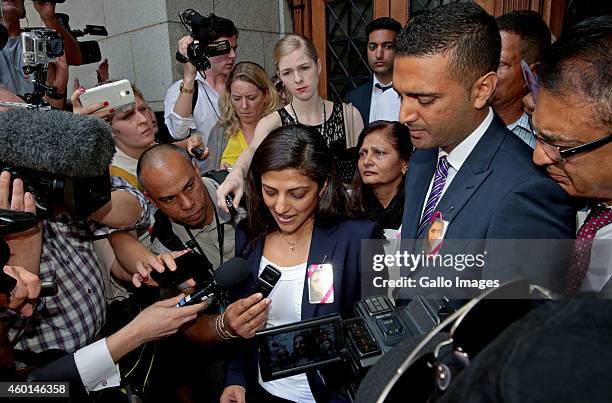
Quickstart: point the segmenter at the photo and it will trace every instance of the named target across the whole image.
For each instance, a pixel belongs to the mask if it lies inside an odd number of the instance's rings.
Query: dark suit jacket
[[[445,221],[450,221],[440,253],[481,253],[486,250],[485,268],[477,276],[504,281],[519,277],[526,277],[530,282],[558,291],[562,291],[567,267],[568,248],[574,236],[576,207],[571,198],[542,170],[532,163],[532,150],[506,127],[496,114],[491,124],[470,154],[439,202],[436,210],[441,212]],[[411,159],[405,183],[405,202],[402,229],[403,247],[413,251],[419,222],[430,182],[437,165],[438,149],[415,150]],[[535,240],[555,240],[554,241],[530,242],[510,240]]]
[[[367,82],[349,92],[347,102],[351,103],[358,109],[361,114],[365,126],[367,126],[369,122],[369,116],[371,104],[372,89],[373,83],[373,79],[371,78]]]
[[[360,299],[361,289],[360,273],[361,259],[361,239],[372,239],[375,235],[375,224],[368,221],[346,220],[327,228],[315,224],[313,231],[307,265],[323,263],[331,263],[334,270],[334,302],[330,304],[310,304],[308,298],[308,284],[307,279],[304,284],[301,315],[304,320],[336,313],[340,313],[344,318],[354,316],[354,303]],[[258,360],[253,339],[246,341],[242,341],[242,346],[236,348],[237,356],[227,364],[226,385],[242,385],[248,388],[253,386],[247,386],[258,382],[257,375],[257,366]],[[238,230],[236,234],[236,255],[244,257],[248,263],[251,277],[239,291],[237,296],[241,298],[246,297],[257,279],[264,243],[263,238],[253,248],[246,249],[247,242],[244,231]],[[323,386],[319,377],[313,374],[308,374],[312,392],[316,398],[324,393]]]

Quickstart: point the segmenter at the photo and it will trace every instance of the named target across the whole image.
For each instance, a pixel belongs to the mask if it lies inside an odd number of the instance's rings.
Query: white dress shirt
[[[442,192],[438,201],[439,202],[450,185],[457,173],[460,169],[484,134],[492,122],[494,115],[493,111],[489,106],[489,111],[487,116],[475,130],[449,153],[447,153],[440,148],[438,151],[438,162],[441,156],[446,156],[449,164],[448,173]],[[422,216],[427,203],[428,198],[432,188],[435,175],[435,171],[434,171],[425,200],[423,204],[421,215]]]
[[[370,121],[371,122],[378,120],[399,121],[399,115],[401,103],[399,95],[392,87],[378,96],[376,102],[371,104]],[[378,92],[383,90],[377,88]]]
[[[525,111],[516,121],[508,125],[507,124],[507,128],[518,136],[522,140],[527,144],[533,149],[535,149],[536,143],[536,139],[529,122],[529,116]]]
[[[106,339],[101,339],[74,352],[74,360],[83,384],[88,392],[100,390],[111,387],[115,387],[120,385],[121,377],[118,365],[114,362],[106,344]]]
[[[180,87],[182,80],[175,82],[168,90],[164,101],[165,113],[165,122],[172,137],[177,140],[180,140],[188,137],[192,128],[201,135],[204,143],[207,143],[212,128],[217,122],[220,115],[218,103],[219,101],[219,95],[198,71],[195,84],[198,85],[198,99],[192,116],[186,117],[182,117],[175,113],[174,108],[180,92]]]
[[[306,262],[299,265],[288,267],[281,267],[262,256],[259,269],[259,275],[263,271],[266,265],[270,264],[281,270],[281,277],[268,297],[273,301],[270,306],[266,328],[301,321],[302,299],[306,274]],[[263,381],[259,372],[259,383],[266,391],[276,396],[301,403],[315,403],[306,374],[300,374],[267,382]]]

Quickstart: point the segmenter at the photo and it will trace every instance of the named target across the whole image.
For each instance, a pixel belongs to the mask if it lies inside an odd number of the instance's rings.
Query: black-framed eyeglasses
[[[598,139],[570,148],[562,149],[558,146],[550,144],[543,139],[534,127],[530,117],[529,123],[533,134],[547,156],[554,161],[562,163],[566,161],[567,158],[582,153],[592,151],[611,142],[612,142],[612,133]]]

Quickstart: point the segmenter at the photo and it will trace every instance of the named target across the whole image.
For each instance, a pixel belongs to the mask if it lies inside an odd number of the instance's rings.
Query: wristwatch
[[[189,94],[193,94],[194,93],[194,89],[188,89],[184,87],[183,83],[181,83],[179,89],[181,93]],[[196,85],[198,84],[194,82],[194,85]]]

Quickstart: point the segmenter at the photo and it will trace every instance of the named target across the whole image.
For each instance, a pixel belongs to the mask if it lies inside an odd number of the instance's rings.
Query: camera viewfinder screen
[[[297,329],[276,334],[270,334],[260,338],[259,342],[260,354],[260,366],[263,380],[276,379],[295,374],[326,363],[336,361],[340,359],[339,345],[340,339],[336,322],[320,324],[316,326]]]

